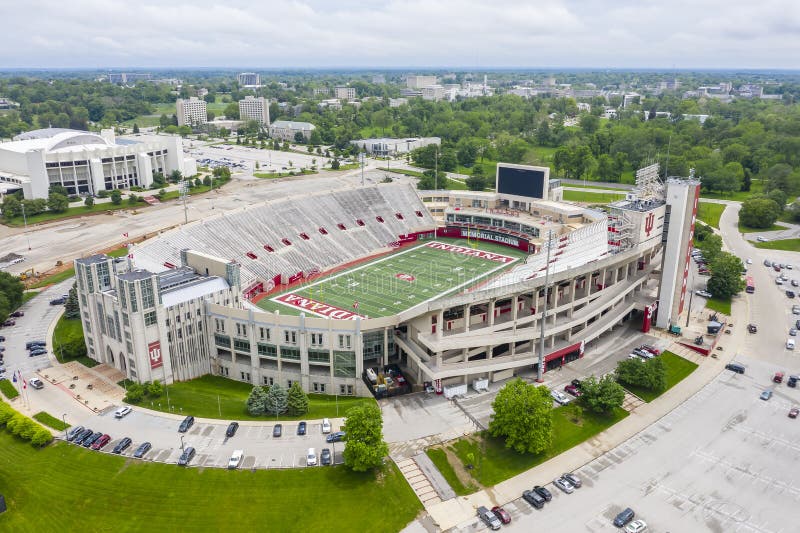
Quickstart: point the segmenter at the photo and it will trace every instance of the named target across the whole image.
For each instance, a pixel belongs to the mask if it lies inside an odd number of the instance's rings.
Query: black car
[[[112,452],[115,454],[119,454],[130,446],[132,442],[132,439],[125,437],[113,448]]]
[[[522,495],[523,499],[535,508],[540,509],[545,505],[545,499],[540,495],[534,491],[525,490]]]
[[[133,455],[134,458],[143,458],[143,457],[151,448],[151,443],[148,442],[144,442],[136,449]]]
[[[50,301],[50,305],[53,306],[60,305],[64,305],[66,301],[66,299],[62,298],[57,298]]]
[[[48,352],[47,351],[43,349],[37,349],[35,350],[31,350],[30,354],[29,352],[29,357],[33,357],[37,356],[44,355]]]
[[[786,290],[785,293],[788,298],[795,298],[796,295],[795,295],[794,291],[788,290]]]
[[[14,320],[10,319],[7,320],[2,323],[3,328],[4,327],[10,327],[15,325],[16,323]]]
[[[89,428],[86,428],[75,436],[72,441],[75,445],[81,445],[84,440],[94,434],[93,430]]]
[[[194,423],[194,417],[190,415],[185,418],[181,423],[178,430],[179,432],[184,433],[188,431],[192,426]]]
[[[297,431],[297,435],[305,435],[306,433],[307,425],[305,421],[301,421],[298,425]]]
[[[66,439],[68,442],[72,442],[77,436],[85,430],[86,429],[82,426],[71,427],[67,432]]]
[[[82,446],[87,448],[89,447],[102,437],[103,433],[104,432],[96,432],[91,435],[82,441],[81,444]]]
[[[552,495],[549,490],[541,486],[536,485],[533,489],[534,493],[535,492],[541,496],[546,500],[544,501],[550,502],[552,499]]]
[[[6,338],[4,336],[0,335],[0,342],[5,342]]]
[[[326,442],[331,443],[339,442],[343,441],[346,434],[345,432],[339,431],[340,432],[335,432],[330,434],[326,436]]]
[[[796,320],[796,321],[795,325],[797,329],[800,329],[800,319]]]
[[[282,424],[276,424],[273,428],[273,437],[277,438],[282,436]]]
[[[332,462],[331,452],[329,448],[324,448],[321,450],[320,461],[321,465],[326,466],[330,466]]]
[[[30,341],[26,343],[26,349],[29,350],[36,346],[42,346],[42,347],[46,345],[46,342],[42,340],[38,340],[36,341]]]
[[[188,466],[192,459],[195,455],[196,451],[193,447],[186,447],[179,459],[177,463],[180,466]]]
[[[574,386],[578,389],[580,389],[582,384],[581,380],[577,379],[573,379],[570,384]]]
[[[633,519],[635,515],[633,510],[630,508],[626,508],[617,515],[612,523],[617,527],[623,527]]]
[[[24,312],[22,311],[15,311],[11,313],[8,316],[16,318],[24,316]]]
[[[230,438],[234,436],[238,430],[239,424],[238,422],[231,422],[227,428],[226,431],[226,437]]]

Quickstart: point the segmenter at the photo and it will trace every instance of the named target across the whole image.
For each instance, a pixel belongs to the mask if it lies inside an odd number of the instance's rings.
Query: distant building
[[[356,89],[352,87],[340,86],[334,87],[334,92],[335,98],[339,99],[352,100],[356,98]]]
[[[390,98],[389,101],[389,107],[392,108],[396,108],[408,104],[408,99],[406,98]]]
[[[591,105],[588,103],[581,102],[577,103],[578,112],[579,111],[591,112]]]
[[[405,89],[401,89],[401,96],[404,97],[408,98],[415,97],[421,97],[422,95],[422,91],[418,89],[404,88]]]
[[[245,121],[250,120],[254,120],[265,126],[269,126],[270,122],[269,111],[269,103],[264,97],[258,97],[258,98],[248,95],[244,99],[239,101],[240,120]]]
[[[19,104],[8,99],[4,98],[0,98],[0,110],[5,110],[13,108],[19,107]]]
[[[437,101],[442,100],[445,96],[445,92],[444,87],[440,85],[435,84],[433,85],[429,85],[422,88],[422,97],[424,100]]]
[[[152,75],[149,73],[108,73],[108,81],[113,84],[130,85],[134,84],[139,81],[148,81],[152,79]]]
[[[316,129],[314,125],[306,122],[301,122],[278,120],[271,124],[269,128],[270,136],[275,139],[290,141],[294,141],[297,133],[302,133],[307,142],[310,139],[311,133]]]
[[[327,87],[315,87],[313,90],[313,95],[316,96],[324,96],[329,94],[329,88]]]
[[[193,126],[205,124],[207,121],[207,106],[205,101],[194,97],[187,99],[178,99],[176,102],[176,114],[179,126]]]
[[[426,137],[424,138],[402,138],[398,139],[390,138],[378,138],[355,140],[349,142],[372,155],[383,157],[407,153],[415,149],[433,144],[440,145],[442,140],[438,137]]]
[[[437,83],[437,77],[434,75],[409,75],[406,80],[408,88],[413,89],[421,89],[424,87],[434,85]]]
[[[205,88],[198,88],[196,92],[196,96],[201,99],[208,95],[209,91]]]
[[[637,93],[626,93],[623,97],[622,107],[627,108],[632,105],[641,103],[641,96]]]
[[[240,73],[237,77],[238,83],[240,87],[247,88],[257,88],[261,87],[260,75],[255,73],[247,72],[249,73]]]
[[[321,101],[318,105],[319,109],[323,109],[327,108],[335,110],[342,110],[342,104],[340,99],[334,98],[326,99]]]
[[[372,83],[375,84],[385,84],[386,80],[385,75],[381,74],[377,75],[372,76]]]

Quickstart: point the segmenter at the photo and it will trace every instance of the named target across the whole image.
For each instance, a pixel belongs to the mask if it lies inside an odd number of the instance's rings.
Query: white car
[[[634,520],[628,524],[625,528],[626,533],[641,533],[647,531],[647,524],[642,520]]]
[[[324,418],[322,422],[322,432],[323,434],[327,434],[331,432],[331,424],[329,419],[328,418]]]
[[[553,390],[551,392],[551,396],[555,401],[561,405],[565,405],[570,403],[570,399],[563,393],[559,391]]]
[[[316,453],[314,448],[309,448],[307,454],[306,458],[306,462],[307,466],[316,466],[317,464],[317,458]]]
[[[37,389],[42,389],[44,386],[43,382],[38,378],[34,377],[29,380],[29,383],[32,388]]]
[[[707,298],[711,298],[712,296],[712,294],[707,291],[703,290],[696,290],[695,293],[698,297],[699,296]]]
[[[229,460],[228,469],[234,469],[238,468],[242,460],[243,456],[243,450],[235,450]]]
[[[761,236],[759,236],[755,239],[759,242],[768,242],[769,239],[765,237]]]
[[[795,340],[791,338],[789,338],[786,342],[786,349],[789,350],[794,350],[795,346]]]
[[[128,415],[128,414],[132,412],[132,408],[128,406],[124,406],[117,409],[114,414],[114,418],[121,419]]]
[[[746,264],[752,264],[752,260],[749,258],[747,259],[746,260]]]

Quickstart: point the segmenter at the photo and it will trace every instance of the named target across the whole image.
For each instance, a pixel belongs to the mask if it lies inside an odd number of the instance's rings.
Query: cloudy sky
[[[799,68],[800,59],[800,0],[389,0],[366,2],[345,0],[47,0],[0,0],[4,28],[0,34],[0,67],[251,67],[274,68],[335,67],[498,67]]]

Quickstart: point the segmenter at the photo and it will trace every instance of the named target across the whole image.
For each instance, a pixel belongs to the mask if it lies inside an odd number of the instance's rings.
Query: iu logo
[[[163,361],[161,349],[160,345],[160,341],[156,341],[148,344],[148,350],[150,361],[151,369],[155,369],[163,366]]]
[[[653,213],[652,212],[647,215],[644,225],[645,232],[647,237],[650,237],[650,235],[654,227],[654,221],[655,217]]]

